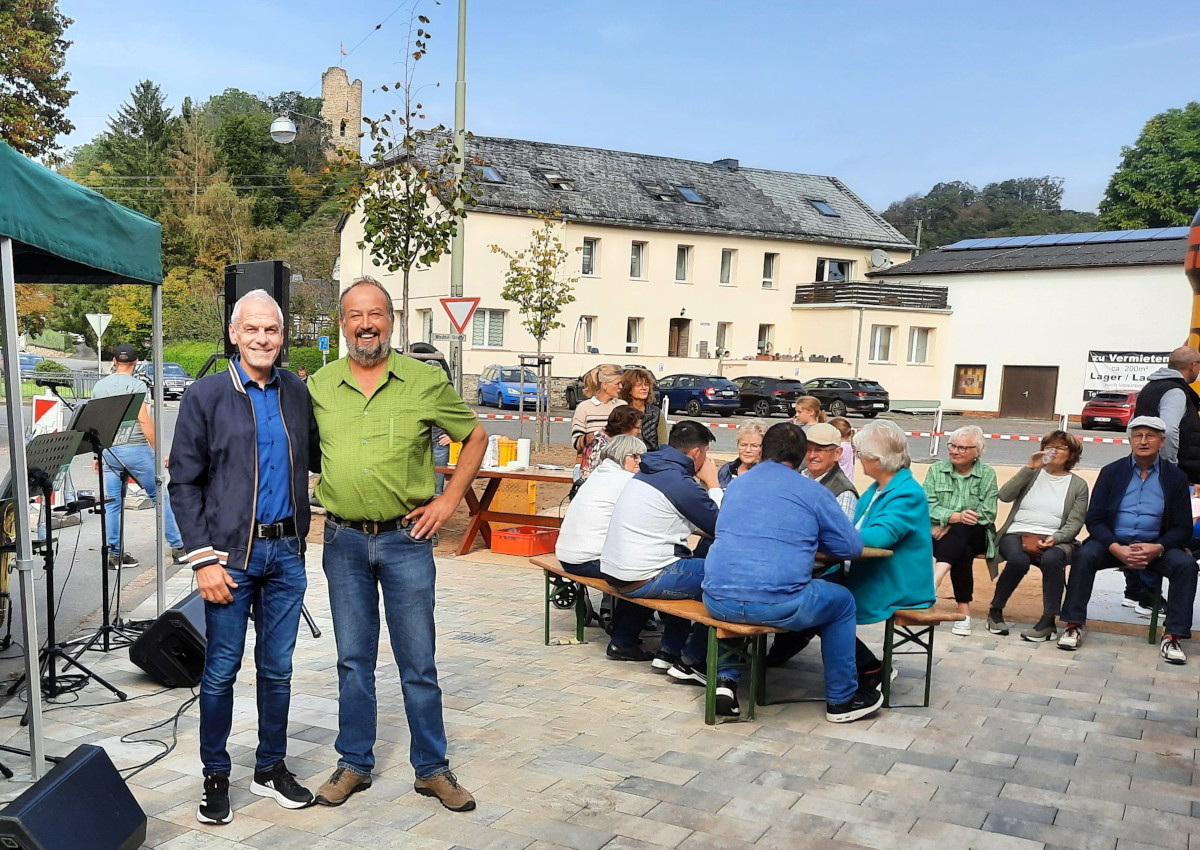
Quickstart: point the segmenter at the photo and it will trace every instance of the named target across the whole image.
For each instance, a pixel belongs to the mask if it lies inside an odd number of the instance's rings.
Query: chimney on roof
[[[714,165],[727,168],[735,171],[739,166],[739,160],[735,158],[725,158],[716,160],[713,163]]]

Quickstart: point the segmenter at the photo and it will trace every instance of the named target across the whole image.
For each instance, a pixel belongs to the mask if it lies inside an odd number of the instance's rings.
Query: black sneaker
[[[650,661],[655,658],[655,654],[647,650],[642,649],[639,645],[635,644],[627,647],[621,647],[614,643],[610,642],[607,647],[606,652],[607,657],[612,660],[638,662],[643,662]]]
[[[229,777],[224,774],[213,773],[204,775],[204,789],[202,799],[197,810],[197,820],[202,823],[220,825],[231,823],[233,817],[229,800]]]
[[[868,690],[861,687],[851,700],[845,703],[835,705],[827,703],[826,717],[829,722],[840,723],[851,722],[869,716],[879,709],[883,703],[883,695],[877,690]]]
[[[250,787],[251,792],[258,796],[274,798],[283,808],[294,809],[305,808],[313,803],[313,794],[297,782],[294,776],[286,767],[282,759],[266,771],[255,771]]]
[[[688,664],[679,661],[668,669],[667,674],[672,680],[678,683],[703,686],[707,686],[706,668],[703,662]]]
[[[677,665],[680,661],[679,656],[660,650],[655,655],[651,663],[652,672],[663,674],[667,674],[671,667]]]
[[[108,557],[108,569],[129,568],[136,568],[141,564],[127,552],[120,556],[115,552],[111,552]]]
[[[883,666],[881,666],[873,670],[865,671],[859,671],[858,675],[859,689],[868,691],[880,690],[883,683]],[[898,672],[896,668],[892,667],[890,675],[890,681],[895,681],[898,676]]]
[[[737,682],[732,679],[721,677],[717,679],[716,698],[716,715],[727,717],[740,717],[740,709],[737,698]]]
[[[170,553],[173,563],[176,565],[183,565],[187,563],[187,550],[182,547],[170,549]]]

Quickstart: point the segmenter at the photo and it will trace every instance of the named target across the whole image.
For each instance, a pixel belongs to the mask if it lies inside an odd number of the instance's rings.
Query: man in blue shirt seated
[[[1188,476],[1159,456],[1166,439],[1166,425],[1160,417],[1136,416],[1130,424],[1131,455],[1104,466],[1097,479],[1086,518],[1089,539],[1081,546],[1070,572],[1061,617],[1067,627],[1058,643],[1060,649],[1072,651],[1080,647],[1096,571],[1112,568],[1144,570],[1171,583],[1159,655],[1169,663],[1184,664],[1187,658],[1178,641],[1191,638],[1192,611],[1197,585],[1197,562],[1184,547],[1193,536]]]
[[[715,617],[734,622],[769,625],[794,631],[815,628],[820,636],[826,683],[826,718],[832,722],[849,722],[870,715],[882,705],[883,697],[876,688],[859,688],[855,662],[855,599],[847,588],[813,577],[814,558],[818,550],[837,559],[855,559],[862,553],[863,541],[829,489],[797,472],[804,462],[808,442],[802,429],[788,422],[772,426],[764,436],[761,462],[736,478],[727,488],[716,527],[716,536],[705,561],[703,602]]]

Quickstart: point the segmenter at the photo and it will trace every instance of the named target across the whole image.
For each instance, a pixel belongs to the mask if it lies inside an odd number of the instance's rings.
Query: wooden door
[[[1004,417],[1032,419],[1053,419],[1058,377],[1058,367],[1044,366],[1003,366],[1003,373],[999,416]]]

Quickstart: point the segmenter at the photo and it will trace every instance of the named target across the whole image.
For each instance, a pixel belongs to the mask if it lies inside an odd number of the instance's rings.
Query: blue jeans
[[[447,432],[436,426],[432,426],[431,431],[432,446],[435,466],[444,466],[449,464],[450,444],[440,445],[439,438]],[[442,494],[446,477],[444,473],[435,473],[435,496]]]
[[[381,591],[393,655],[398,666],[410,736],[410,762],[418,778],[427,779],[448,771],[441,693],[435,662],[434,594],[436,571],[430,540],[412,540],[405,529],[374,535],[325,521],[323,567],[327,577],[336,642],[339,689],[339,732],[334,745],[340,757],[338,765],[361,775],[370,775],[375,763],[373,748],[377,735],[377,707],[375,681],[380,631],[379,596]]]
[[[856,651],[855,646],[856,608],[854,597],[847,588],[819,579],[813,579],[798,593],[782,598],[777,602],[741,602],[715,598],[705,593],[704,604],[713,616],[733,622],[766,625],[794,631],[815,628],[820,636],[825,678],[827,703],[835,705],[848,702],[857,691]]]
[[[685,558],[668,565],[655,577],[640,587],[623,593],[630,598],[638,598],[676,600],[701,598],[704,572],[704,558]],[[694,665],[706,660],[707,640],[707,626],[671,615],[662,614],[663,626],[661,649],[664,653],[679,656],[685,664]]]
[[[256,756],[256,770],[266,770],[285,758],[293,655],[307,580],[298,538],[254,539],[246,570],[228,570],[238,586],[230,589],[234,601],[225,604],[205,601],[206,637],[205,663],[200,691],[200,753],[205,773],[230,773],[231,762],[227,749],[233,714],[233,686],[243,658],[248,619],[253,617],[256,637],[255,655],[259,740]]]
[[[126,492],[125,481],[131,476],[145,491],[150,499],[156,503],[158,494],[155,479],[154,451],[147,445],[125,445],[104,450],[104,478],[105,498],[110,499],[106,506],[106,532],[107,544],[114,553],[119,545],[121,530],[121,507]],[[171,548],[182,548],[183,543],[165,488],[162,492],[166,541]]]

